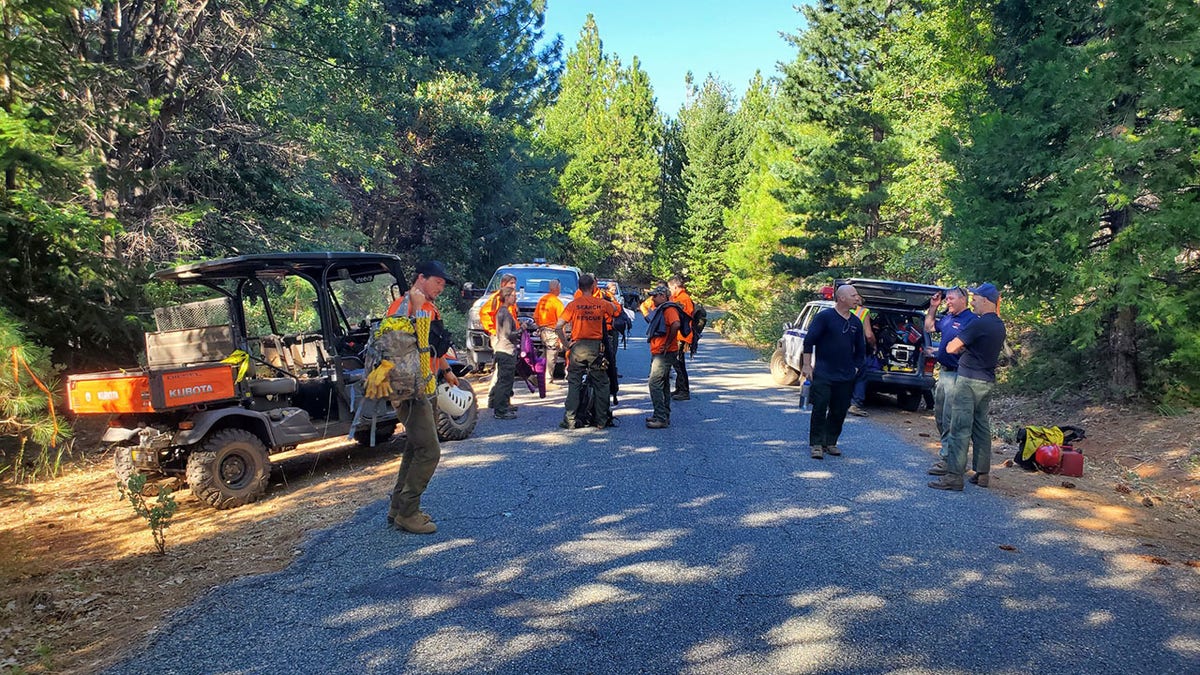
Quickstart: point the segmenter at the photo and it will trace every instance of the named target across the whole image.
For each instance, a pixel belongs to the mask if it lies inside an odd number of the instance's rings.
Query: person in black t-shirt
[[[927,484],[934,489],[962,491],[968,446],[973,447],[972,462],[974,474],[969,481],[982,487],[988,487],[991,458],[992,431],[988,411],[991,395],[995,382],[995,371],[1006,336],[1006,328],[996,313],[1000,295],[997,288],[990,282],[971,289],[972,308],[977,316],[958,333],[946,346],[947,353],[959,355],[957,376],[947,402],[951,409],[949,434],[943,441],[942,455],[945,459],[945,475]]]
[[[822,311],[811,321],[804,339],[802,358],[802,375],[811,381],[810,398],[813,407],[810,419],[809,443],[811,458],[823,459],[824,455],[839,456],[841,452],[837,444],[851,400],[857,370],[865,358],[866,344],[862,322],[852,311],[862,300],[853,285],[842,285],[835,293],[835,306]]]

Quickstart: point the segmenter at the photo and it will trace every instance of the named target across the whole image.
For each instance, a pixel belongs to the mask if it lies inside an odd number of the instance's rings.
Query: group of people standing
[[[562,352],[566,357],[565,373],[567,389],[564,414],[559,427],[572,430],[585,418],[592,427],[604,428],[618,426],[611,409],[617,402],[617,359],[618,323],[625,319],[624,310],[616,298],[616,287],[601,288],[592,274],[580,275],[574,300],[564,305],[560,298],[561,286],[557,280],[551,281],[547,293],[538,301],[533,317],[544,351],[547,373],[553,373],[557,356]],[[664,285],[652,289],[640,309],[649,326],[647,334],[652,356],[649,384],[654,413],[645,420],[647,428],[660,429],[670,426],[670,402],[690,399],[690,385],[686,364],[686,355],[695,338],[690,331],[690,320],[695,306],[680,276],[674,276]],[[501,280],[501,288],[480,309],[481,324],[493,334],[493,347],[496,354],[496,377],[488,400],[496,418],[513,419],[517,408],[511,404],[516,339],[520,332],[515,305],[515,277],[506,274]],[[590,402],[588,411],[581,410],[581,401]],[[671,390],[671,371],[675,373],[675,388]]]
[[[971,483],[987,488],[989,483],[992,433],[988,410],[996,379],[995,372],[1007,332],[997,313],[1000,297],[998,289],[989,282],[970,289],[959,286],[932,295],[924,323],[926,332],[940,332],[941,338],[937,354],[938,376],[934,394],[934,414],[941,441],[940,458],[927,472],[939,478],[927,484],[933,489],[963,491],[968,450],[973,450]],[[819,312],[810,325],[804,340],[801,375],[811,381],[809,396],[812,406],[809,433],[810,456],[814,459],[842,455],[838,442],[867,353],[868,328],[862,319],[862,300],[855,288],[847,283],[834,290],[834,306]],[[947,311],[939,316],[937,312],[944,301]],[[967,309],[969,293],[973,310]]]
[[[939,372],[935,393],[935,419],[941,439],[941,459],[927,471],[939,479],[927,483],[933,489],[962,491],[968,450],[973,448],[971,483],[988,487],[991,456],[991,430],[988,409],[1006,329],[997,314],[999,291],[989,282],[969,290],[972,311],[967,309],[968,289],[958,286],[932,296],[925,320],[926,330],[942,333],[937,357]],[[624,310],[611,294],[598,288],[594,276],[583,274],[575,298],[564,306],[558,296],[561,289],[554,281],[534,312],[550,370],[560,349],[567,355],[567,396],[561,428],[574,429],[584,382],[591,390],[593,426],[617,426],[610,409],[610,374],[615,377],[616,346],[612,323]],[[866,330],[857,310],[863,301],[852,285],[843,285],[834,292],[835,305],[816,315],[803,341],[802,374],[811,381],[810,455],[815,459],[842,455],[838,442],[867,347]],[[640,309],[648,324],[647,337],[652,357],[648,385],[654,413],[644,421],[648,429],[662,429],[670,426],[671,402],[691,398],[685,357],[696,338],[690,329],[695,306],[679,276],[651,290]],[[438,529],[432,518],[420,509],[420,500],[441,458],[432,398],[421,398],[400,402],[396,412],[406,428],[405,448],[387,511],[387,525],[409,532],[428,535]],[[497,419],[515,419],[517,406],[511,404],[513,373],[521,332],[516,305],[516,278],[506,274],[499,290],[485,305],[485,326],[493,333],[497,378],[488,400]],[[419,263],[409,291],[388,308],[388,316],[426,312],[436,320],[440,315],[432,302],[453,280],[439,262]],[[444,357],[430,353],[430,370],[441,374],[451,386],[458,384]],[[936,312],[944,301],[948,310],[939,316]],[[674,392],[671,388],[671,371],[676,373]],[[570,341],[563,328],[571,326]]]

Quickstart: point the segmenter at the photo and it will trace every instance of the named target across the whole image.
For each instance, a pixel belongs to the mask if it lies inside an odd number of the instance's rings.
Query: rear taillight
[[[924,367],[924,374],[927,375],[932,376],[934,373],[936,358],[934,357],[926,357]]]

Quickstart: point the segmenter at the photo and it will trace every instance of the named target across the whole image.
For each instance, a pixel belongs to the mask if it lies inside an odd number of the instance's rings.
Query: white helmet
[[[452,386],[448,383],[442,383],[437,388],[438,408],[453,417],[458,417],[464,414],[474,405],[475,397],[473,392]]]

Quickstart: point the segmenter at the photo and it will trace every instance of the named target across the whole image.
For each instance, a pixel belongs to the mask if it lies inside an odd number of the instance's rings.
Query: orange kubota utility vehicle
[[[364,399],[364,347],[391,300],[408,287],[397,255],[323,252],[250,255],[184,265],[154,273],[154,279],[179,284],[183,292],[206,297],[155,310],[156,331],[146,333],[145,365],[132,369],[68,376],[68,404],[74,414],[111,416],[103,442],[114,445],[117,476],[122,480],[136,472],[184,476],[197,498],[221,510],[254,501],[266,491],[270,470],[269,454],[312,440],[347,435],[366,446],[385,441],[395,433],[398,421],[387,400]],[[440,404],[438,426],[441,440],[465,439],[473,430],[479,413],[473,395]],[[466,364],[454,364],[459,373],[468,371]],[[460,379],[460,387],[470,391],[470,383]]]

